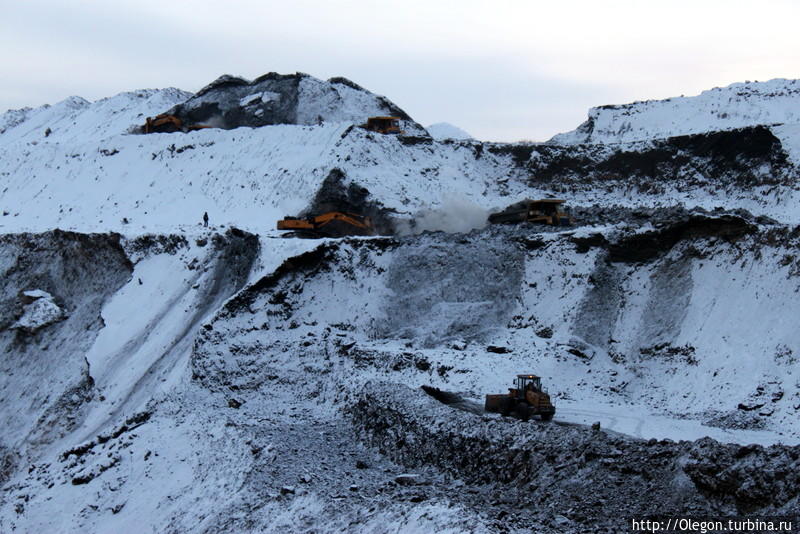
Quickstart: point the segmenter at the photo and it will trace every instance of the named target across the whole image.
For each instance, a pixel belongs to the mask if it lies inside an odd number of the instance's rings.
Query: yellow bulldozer
[[[399,117],[385,116],[377,116],[375,117],[369,117],[366,124],[362,125],[362,127],[369,131],[372,131],[383,134],[401,134],[402,132],[399,123]]]
[[[287,217],[277,222],[277,230],[292,231],[284,237],[303,237],[310,238],[354,236],[366,236],[375,235],[375,229],[370,217],[349,213],[334,211],[315,216],[311,216],[303,218],[295,217]]]
[[[502,211],[496,213],[490,214],[488,219],[490,223],[497,224],[512,224],[526,222],[530,222],[558,226],[567,226],[573,224],[574,222],[568,211],[565,210],[562,205],[567,201],[560,199],[542,199],[536,200],[526,199],[526,200],[513,204]]]
[[[555,413],[555,407],[551,402],[549,394],[541,387],[541,377],[530,374],[519,374],[514,382],[515,388],[509,388],[509,394],[492,394],[486,395],[485,406],[485,411],[499,413],[507,417],[513,413],[524,421],[528,421],[531,415],[539,415],[542,421],[550,421]]]
[[[184,132],[184,133],[212,127],[208,125],[187,125],[177,116],[166,114],[161,114],[154,117],[148,117],[142,128],[145,134],[154,133],[165,133]]]

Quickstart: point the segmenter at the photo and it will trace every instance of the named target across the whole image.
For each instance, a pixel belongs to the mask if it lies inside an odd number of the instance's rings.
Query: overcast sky
[[[229,0],[225,2],[166,0],[106,1],[0,0],[0,110],[53,103],[73,94],[92,100],[127,90],[173,86],[194,92],[224,72],[252,79],[270,70],[285,73],[300,71],[322,78],[345,76],[372,91],[388,97],[424,125],[446,120],[485,140],[543,140],[582,123],[590,106],[699,93],[705,89],[738,81],[800,77],[800,1],[672,0],[661,1],[483,0],[327,0]]]

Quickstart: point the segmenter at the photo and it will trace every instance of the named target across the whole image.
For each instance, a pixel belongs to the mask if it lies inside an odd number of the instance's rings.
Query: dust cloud
[[[202,123],[203,125],[208,126],[215,128],[220,128],[225,129],[227,126],[226,122],[222,115],[217,114],[213,116],[207,120]]]
[[[488,211],[461,195],[452,195],[442,201],[440,207],[420,210],[410,221],[404,221],[397,225],[397,233],[401,235],[408,235],[419,234],[425,231],[442,231],[448,233],[463,233],[482,228],[487,225]]]

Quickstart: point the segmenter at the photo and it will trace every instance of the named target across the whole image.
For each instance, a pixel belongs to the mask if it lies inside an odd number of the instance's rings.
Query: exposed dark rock
[[[581,145],[570,147],[539,145],[530,147],[539,157],[526,159],[534,184],[544,184],[557,182],[576,183],[592,181],[596,186],[605,181],[623,182],[636,186],[641,193],[657,192],[681,179],[687,185],[721,187],[732,185],[749,188],[759,185],[788,184],[797,177],[797,171],[788,160],[780,142],[766,126],[755,126],[741,129],[674,137],[645,143],[624,144],[613,148],[606,145]]]
[[[645,232],[627,236],[609,246],[609,260],[615,262],[644,262],[668,251],[677,243],[682,240],[700,237],[719,237],[731,241],[756,231],[757,227],[740,216],[730,215],[711,216],[698,213],[650,232]]]
[[[320,187],[310,205],[299,215],[304,217],[318,215],[328,212],[337,211],[356,214],[370,217],[378,234],[387,235],[393,234],[395,230],[391,211],[387,209],[364,188],[349,180],[341,169],[335,168],[330,171]]]
[[[155,254],[162,253],[175,254],[180,250],[188,246],[188,243],[185,236],[174,234],[170,235],[154,234],[146,234],[135,238],[127,243],[127,247],[131,253],[144,255],[147,254]]]
[[[544,327],[539,329],[535,332],[537,336],[541,338],[548,339],[552,338],[553,334],[553,332],[552,328],[548,327]]]

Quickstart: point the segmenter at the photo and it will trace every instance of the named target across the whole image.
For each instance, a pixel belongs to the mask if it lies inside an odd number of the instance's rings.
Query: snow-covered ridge
[[[285,75],[269,73],[251,82],[242,78],[224,75],[194,94],[174,88],[137,90],[90,102],[78,96],[73,96],[55,104],[7,111],[0,116],[0,148],[22,141],[35,144],[45,140],[52,143],[97,141],[114,136],[136,131],[149,117],[164,113],[174,114],[189,124],[206,124],[216,128],[257,127],[282,124],[317,125],[324,123],[362,124],[369,116],[390,115],[399,117],[406,135],[427,135],[426,131],[404,111],[386,98],[371,92],[345,78],[334,78],[324,81],[303,73]]]
[[[100,140],[127,133],[130,129],[143,123],[148,116],[154,116],[190,97],[191,93],[174,88],[165,89],[147,89],[120,93],[114,96],[97,100],[91,103],[81,97],[73,96],[53,105],[7,111],[0,116],[0,150],[16,143],[29,143],[34,146],[40,142],[70,144],[76,144]]]
[[[554,144],[609,143],[629,142],[760,125],[768,125],[800,122],[800,80],[775,79],[765,82],[743,82],[707,90],[696,96],[643,101],[620,105],[609,105],[590,108],[588,120],[573,131],[556,135],[549,142]]]

